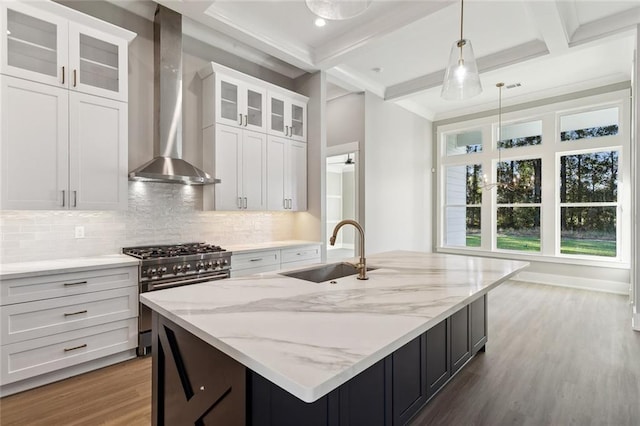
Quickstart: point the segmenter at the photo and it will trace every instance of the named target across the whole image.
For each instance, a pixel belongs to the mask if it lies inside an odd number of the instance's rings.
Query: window
[[[562,116],[560,120],[561,141],[572,141],[582,139],[588,139],[598,137],[618,135],[619,125],[619,109],[616,107],[612,108],[601,109]]]
[[[453,246],[480,247],[481,243],[481,192],[479,186],[483,178],[482,169],[480,164],[446,167],[446,245]]]
[[[560,216],[561,236],[560,251],[564,254],[591,255],[595,256],[616,257],[617,253],[617,245],[616,224],[618,192],[618,174],[619,152],[614,150],[599,152],[560,156],[560,165],[561,186],[560,193]]]
[[[553,262],[587,264],[597,261],[628,264],[631,260],[631,236],[622,231],[631,227],[630,201],[632,194],[631,179],[631,170],[628,152],[630,148],[630,112],[629,89],[508,112],[500,129],[498,115],[439,125],[435,123],[440,142],[438,146],[438,199],[442,201],[437,211],[438,250],[451,252],[496,253],[496,257],[529,258],[554,258]]]
[[[446,140],[446,152],[448,156],[480,152],[482,151],[482,135],[481,131],[470,131],[466,132],[447,135]]]
[[[542,164],[541,159],[533,159],[529,160],[507,161],[498,163],[497,168],[498,183],[500,184],[497,188],[497,248],[507,250],[530,251],[540,252],[540,218],[541,196],[541,174]]]

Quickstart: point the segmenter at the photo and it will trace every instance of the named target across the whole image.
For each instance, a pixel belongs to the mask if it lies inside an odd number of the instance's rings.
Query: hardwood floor
[[[415,417],[412,426],[425,425],[640,425],[640,333],[631,330],[628,297],[601,293],[540,285],[511,282],[497,288],[489,294],[489,339],[486,352],[478,355]]]
[[[479,353],[414,419],[411,426],[434,425],[640,425],[640,334],[631,330],[628,297],[565,288],[510,282],[498,287],[489,295],[489,340],[486,353]],[[1,426],[18,425],[149,425],[151,417],[151,357],[134,360],[8,397],[0,399],[0,422]]]
[[[49,426],[79,426],[108,425],[147,426],[151,424],[151,356],[128,361],[68,379],[0,399],[0,425],[5,426],[15,425],[26,426],[44,425]]]

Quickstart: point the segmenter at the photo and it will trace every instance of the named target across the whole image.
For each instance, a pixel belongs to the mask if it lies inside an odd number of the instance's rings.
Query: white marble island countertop
[[[338,284],[313,283],[272,273],[216,281],[140,294],[142,303],[302,400],[313,402],[401,347],[527,266],[526,262],[442,254],[396,251],[367,256],[368,266],[380,268],[369,272],[369,281],[359,281],[353,276],[337,279]]]

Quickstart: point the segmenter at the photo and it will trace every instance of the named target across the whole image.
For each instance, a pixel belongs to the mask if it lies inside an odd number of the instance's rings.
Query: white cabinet
[[[217,123],[264,133],[266,132],[266,103],[267,91],[265,87],[255,83],[249,78],[243,74],[226,67],[215,64],[212,69],[208,68],[210,74],[203,82],[203,127],[207,127]]]
[[[40,273],[25,277],[3,279],[0,310],[0,392],[4,395],[27,389],[135,356],[135,350],[137,346],[138,286],[137,282],[138,266],[113,266],[92,270]]]
[[[198,72],[203,81],[203,140],[204,170],[221,180],[221,184],[204,188],[204,208],[210,210],[239,210],[302,211],[307,210],[307,118],[306,114],[308,98],[215,63],[212,63]]]
[[[237,253],[233,252],[231,262],[232,267],[231,274],[231,278],[276,271],[283,269],[290,269],[321,262],[320,244],[302,244],[304,245],[284,246],[280,248],[268,248],[244,251]]]
[[[81,92],[123,101],[128,101],[128,74],[128,42],[134,38],[135,34],[51,2],[28,2],[6,1],[1,4],[0,34],[2,45],[0,71],[4,74]]]
[[[265,134],[219,124],[205,129],[203,142],[204,162],[205,169],[215,170],[215,177],[221,180],[219,184],[204,187],[204,209],[209,210],[265,210],[266,206],[266,138]]]
[[[307,123],[306,112],[308,98],[290,92],[286,93],[275,90],[268,93],[268,133],[275,136],[285,137],[300,141],[306,142],[307,134]]]
[[[0,151],[2,170],[2,209],[83,209],[104,210],[127,209],[127,104],[104,98],[78,93],[47,85],[2,75],[0,79],[0,117],[2,125],[0,136]]]
[[[280,137],[269,136],[267,146],[267,209],[273,211],[283,210],[302,211],[307,210],[307,144]]]
[[[32,2],[6,1],[0,4],[0,80],[0,159],[2,183],[1,209],[73,209],[104,210],[127,209],[128,110],[126,101],[128,96],[127,73],[128,42],[134,38],[135,34],[50,1]]]

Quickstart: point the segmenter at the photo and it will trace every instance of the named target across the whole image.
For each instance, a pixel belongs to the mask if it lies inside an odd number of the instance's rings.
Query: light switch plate
[[[84,238],[85,236],[85,231],[84,226],[76,226],[75,229],[75,238]]]

